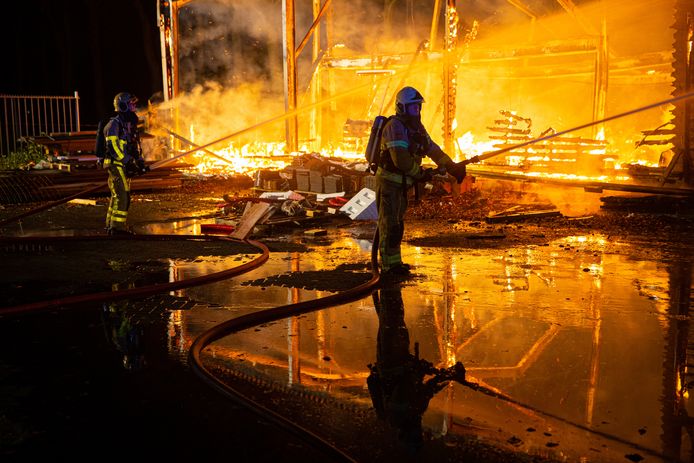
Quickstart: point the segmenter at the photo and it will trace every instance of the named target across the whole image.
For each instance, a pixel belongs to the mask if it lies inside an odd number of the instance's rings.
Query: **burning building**
[[[421,89],[426,98],[422,119],[438,143],[457,160],[502,149],[507,151],[470,169],[476,176],[641,191],[683,190],[691,184],[690,99],[670,100],[691,90],[692,0],[631,1],[513,0],[486,2],[429,1],[282,1],[241,2],[237,1],[160,1],[165,100],[157,110],[160,125],[179,135],[174,146],[190,149],[181,139],[208,146],[217,156],[201,151],[196,153],[199,170],[247,172],[261,168],[282,168],[297,154],[311,152],[344,159],[361,160],[370,122],[377,115],[391,113],[395,92],[405,84]]]

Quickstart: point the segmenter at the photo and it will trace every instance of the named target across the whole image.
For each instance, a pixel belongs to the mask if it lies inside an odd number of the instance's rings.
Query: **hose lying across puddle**
[[[372,266],[372,278],[368,281],[346,291],[321,298],[282,306],[256,312],[242,316],[220,323],[198,336],[193,342],[189,351],[190,364],[194,372],[212,387],[231,399],[236,401],[258,413],[264,418],[305,440],[314,446],[323,450],[330,455],[340,461],[354,461],[353,459],[317,435],[247,397],[240,392],[215,377],[212,372],[203,365],[201,358],[201,354],[204,348],[213,342],[230,334],[261,324],[275,321],[321,309],[344,304],[362,298],[371,293],[379,281],[380,277],[378,272],[377,259],[378,246],[372,246],[371,258]],[[378,229],[374,237],[374,243],[378,243]]]
[[[0,238],[0,245],[18,245],[51,242],[113,240],[135,240],[158,241],[184,240],[207,241],[227,241],[248,244],[257,248],[261,251],[261,255],[249,262],[226,270],[184,280],[150,285],[114,291],[108,291],[77,295],[35,302],[9,307],[0,307],[0,316],[16,315],[26,313],[31,313],[59,307],[85,303],[91,303],[140,297],[216,282],[242,274],[259,267],[269,259],[269,249],[261,242],[249,240],[243,241],[222,237],[208,237],[177,235],[127,235],[105,236],[95,235],[84,237],[74,236],[58,237]]]
[[[371,293],[379,281],[377,261],[377,246],[373,246],[371,255],[372,263],[372,279],[346,291],[318,299],[283,306],[265,310],[232,319],[215,326],[197,337],[190,348],[189,357],[192,370],[204,381],[224,395],[256,412],[264,419],[290,432],[337,461],[355,461],[323,438],[252,400],[216,378],[202,363],[201,354],[204,348],[216,340],[245,328],[357,300]],[[240,275],[263,265],[269,259],[269,249],[262,242],[251,240],[235,240],[224,237],[209,237],[174,235],[138,235],[102,236],[96,235],[81,237],[77,236],[65,237],[0,237],[0,245],[13,246],[32,245],[49,242],[114,240],[138,240],[155,241],[178,240],[218,240],[229,241],[250,245],[260,250],[260,256],[244,264],[226,270],[184,280],[150,285],[115,291],[107,291],[71,296],[0,308],[0,317],[23,315],[71,305],[140,297],[196,286],[212,283]],[[378,240],[378,231],[373,239]]]

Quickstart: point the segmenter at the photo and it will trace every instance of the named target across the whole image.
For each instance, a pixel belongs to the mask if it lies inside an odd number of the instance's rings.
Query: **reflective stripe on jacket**
[[[445,166],[451,159],[436,143],[432,141],[425,129],[420,122],[417,132],[413,132],[405,123],[396,117],[392,117],[386,124],[383,130],[381,148],[385,155],[385,163],[378,169],[377,174],[391,181],[402,184],[402,175],[405,175],[407,184],[411,185],[421,174],[421,165],[424,157],[429,157],[439,166]]]
[[[120,113],[118,116],[114,117],[108,122],[104,128],[104,133],[106,141],[106,157],[110,158],[115,165],[122,165],[128,162],[133,153],[137,154],[138,149],[137,146],[128,146],[131,144],[136,144],[136,133],[129,133],[133,130],[138,130],[130,124],[124,121]]]

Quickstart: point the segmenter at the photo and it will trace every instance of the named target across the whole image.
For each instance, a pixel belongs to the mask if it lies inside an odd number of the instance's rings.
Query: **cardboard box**
[[[296,186],[296,190],[306,192],[310,191],[310,184],[309,169],[295,169]]]
[[[316,193],[323,193],[323,177],[320,171],[315,171],[311,170],[309,173],[309,179],[310,187],[308,191]]]
[[[323,178],[324,193],[335,193],[339,192],[344,191],[343,186],[343,178],[338,175],[328,175]]]

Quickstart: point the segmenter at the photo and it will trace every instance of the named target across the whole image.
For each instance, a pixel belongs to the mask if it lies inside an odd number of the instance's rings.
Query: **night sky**
[[[155,0],[21,0],[12,2],[11,9],[6,5],[4,26],[0,29],[5,57],[0,74],[0,94],[49,95],[72,95],[75,91],[79,91],[81,118],[83,130],[93,129],[100,118],[112,111],[113,96],[120,91],[132,92],[143,103],[154,94],[162,91],[161,59]]]

